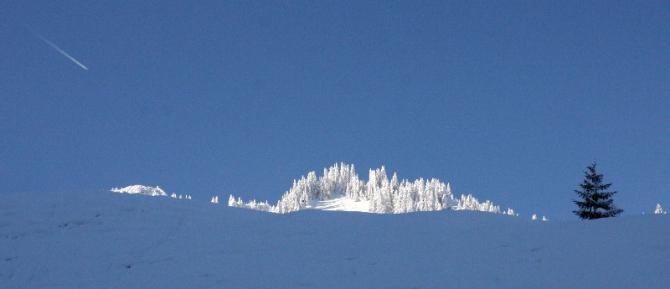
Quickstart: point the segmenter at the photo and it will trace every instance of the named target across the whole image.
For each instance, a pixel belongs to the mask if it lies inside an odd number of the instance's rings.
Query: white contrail
[[[81,67],[86,70],[88,70],[88,68],[84,65],[68,54],[63,50],[53,43],[47,39],[38,34],[34,32],[33,33],[43,41],[55,49],[62,54]]]

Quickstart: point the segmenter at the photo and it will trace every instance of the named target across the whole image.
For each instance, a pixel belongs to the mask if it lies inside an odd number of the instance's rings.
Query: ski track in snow
[[[387,215],[309,210],[279,215],[212,204],[202,201],[97,192],[93,193],[12,194],[4,196],[0,206],[0,287],[7,288],[669,288],[670,281],[670,217],[663,215],[634,216],[592,221],[542,222],[483,212],[447,211]],[[330,202],[318,205],[331,208],[351,205]]]

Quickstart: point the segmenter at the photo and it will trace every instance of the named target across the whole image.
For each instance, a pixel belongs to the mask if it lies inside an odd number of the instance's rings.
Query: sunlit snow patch
[[[319,201],[320,200],[312,200],[309,204],[304,207],[307,209],[311,209],[331,211],[345,211],[366,212],[370,212],[370,201],[354,201],[353,199],[342,196],[331,199]]]

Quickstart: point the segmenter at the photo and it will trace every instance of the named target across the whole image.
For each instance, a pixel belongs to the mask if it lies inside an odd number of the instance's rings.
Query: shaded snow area
[[[670,288],[670,215],[652,214],[590,221],[540,222],[481,212],[449,210],[400,214],[371,214],[309,210],[281,215],[229,207],[196,200],[185,202],[170,198],[152,198],[146,196],[99,192],[60,194],[4,194],[0,203],[0,287],[5,288]]]

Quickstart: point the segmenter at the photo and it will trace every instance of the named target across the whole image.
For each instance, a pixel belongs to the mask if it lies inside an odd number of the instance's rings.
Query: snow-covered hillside
[[[402,214],[370,214],[309,210],[283,215],[271,214],[229,207],[196,200],[189,201],[105,192],[3,195],[0,205],[0,287],[7,288],[669,288],[670,281],[670,216],[661,214],[624,217],[592,221],[542,222],[487,213],[451,210]]]
[[[414,181],[404,180],[399,180],[395,172],[390,180],[384,167],[369,170],[369,178],[367,183],[360,179],[353,165],[341,163],[325,169],[322,176],[317,177],[316,172],[311,172],[299,179],[294,181],[292,188],[283,195],[276,205],[271,205],[267,202],[244,201],[231,195],[228,202],[229,206],[279,213],[289,213],[304,209],[317,209],[325,206],[331,210],[356,211],[375,213],[405,213],[423,211],[438,211],[447,209],[483,211],[497,213],[501,213],[500,207],[487,200],[481,203],[472,195],[461,195],[460,199],[454,197],[450,186],[434,178],[429,180],[419,179]],[[515,215],[514,210],[508,208],[503,214]],[[336,202],[338,206],[331,206]]]

